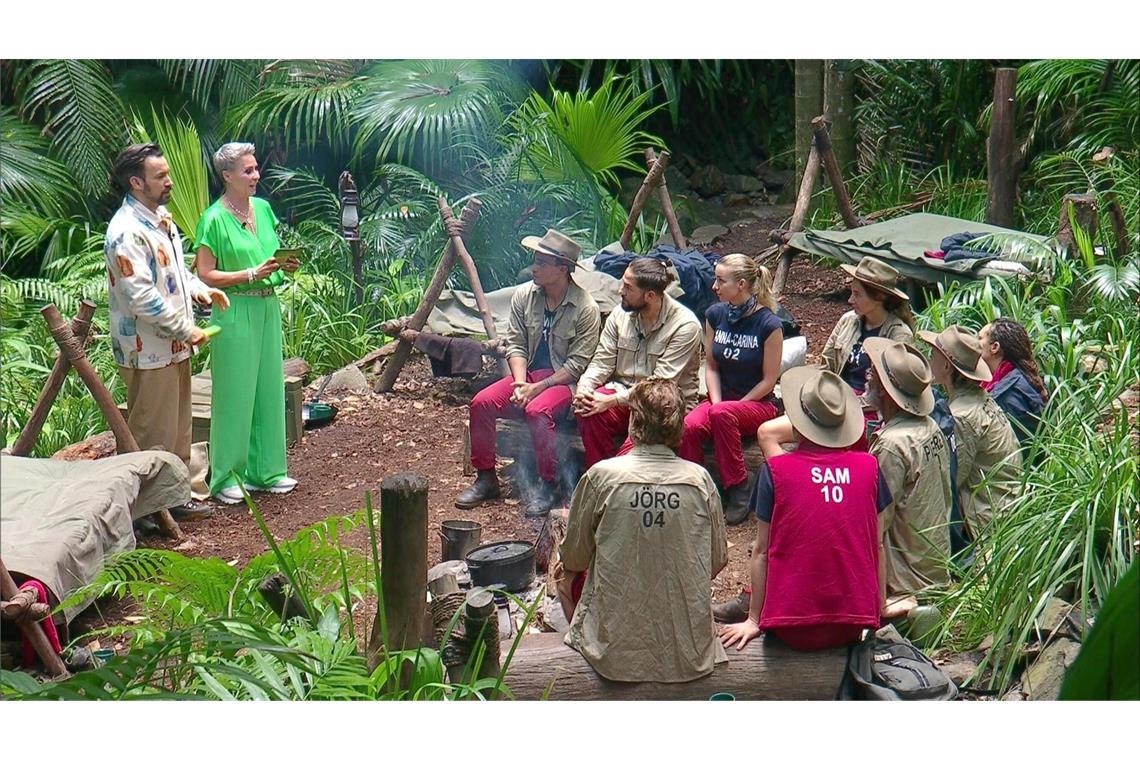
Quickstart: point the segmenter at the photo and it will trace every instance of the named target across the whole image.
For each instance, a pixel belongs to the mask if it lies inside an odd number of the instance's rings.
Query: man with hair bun
[[[568,588],[581,588],[580,602],[574,610],[565,643],[579,651],[602,677],[617,681],[685,682],[706,675],[727,658],[715,634],[709,583],[727,563],[726,531],[717,489],[705,468],[679,458],[672,450],[680,444],[687,401],[673,380],[652,378],[637,383],[627,397],[632,448],[628,455],[601,462],[588,469],[575,490],[565,539],[559,547],[560,562],[568,574],[559,580],[560,595],[576,595]]]
[[[621,309],[611,313],[605,322],[596,351],[589,365],[578,381],[573,403],[584,445],[586,467],[632,449],[632,442],[627,439],[619,451],[615,438],[627,430],[630,415],[629,400],[631,390],[637,383],[649,378],[675,380],[684,401],[683,415],[696,406],[699,386],[701,326],[694,313],[664,292],[674,276],[664,261],[649,257],[637,257],[626,269],[620,285]]]

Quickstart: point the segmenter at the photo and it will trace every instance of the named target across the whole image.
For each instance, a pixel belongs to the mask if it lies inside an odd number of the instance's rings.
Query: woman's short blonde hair
[[[630,411],[629,436],[635,444],[649,445],[658,444],[674,448],[679,446],[682,438],[685,410],[684,399],[676,383],[669,379],[651,378],[637,383],[630,394],[629,401]]]
[[[255,147],[253,143],[237,142],[224,143],[215,153],[212,162],[217,175],[221,179],[224,171],[229,171],[233,170],[237,162],[242,156],[255,154]]]
[[[743,280],[747,282],[751,295],[755,296],[759,304],[766,307],[775,312],[777,308],[777,301],[772,291],[773,285],[772,276],[768,268],[758,264],[752,257],[742,254],[730,254],[721,258],[716,264],[727,269],[730,281]]]

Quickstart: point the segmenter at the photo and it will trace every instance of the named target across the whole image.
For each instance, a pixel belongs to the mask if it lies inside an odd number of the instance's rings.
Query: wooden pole
[[[649,197],[651,192],[663,175],[665,166],[662,162],[655,162],[648,172],[637,192],[631,205],[628,219],[619,239],[623,249],[628,249],[632,238],[633,231]]]
[[[457,256],[454,244],[449,240],[429,285],[419,305],[406,326],[412,329],[422,330],[455,265]],[[407,341],[401,341],[386,364],[383,373],[375,386],[375,391],[387,393],[391,391],[400,372],[410,355],[413,347]],[[477,199],[473,198],[468,201],[460,215],[461,237],[465,239],[469,236],[480,214],[481,202]]]
[[[485,647],[477,676],[478,680],[489,678],[497,679],[500,674],[499,632],[496,607],[493,594],[490,590],[482,588],[474,588],[467,594],[463,616],[464,634],[470,646],[469,651],[477,656],[480,641]],[[493,698],[495,694],[483,692],[489,698]]]
[[[493,341],[498,339],[493,317],[486,298],[475,263],[467,250],[461,234],[463,230],[445,199],[441,196],[438,200],[441,215],[459,260],[468,276],[485,331],[489,340]],[[504,375],[508,372],[506,360],[499,360],[498,365],[500,373]]]
[[[841,168],[834,152],[828,132],[827,119],[823,116],[819,116],[812,119],[811,123],[814,134],[814,146],[818,152],[835,196],[840,213],[847,228],[852,229],[861,225],[853,210],[851,198],[846,188]]]
[[[663,213],[666,218],[675,246],[679,249],[685,249],[686,241],[674,209],[667,186],[665,175],[663,170],[657,190]],[[667,167],[670,156],[669,152],[663,151],[659,159],[652,147],[646,147],[645,152],[648,169],[652,170],[653,167],[658,160],[664,162]]]
[[[29,640],[45,669],[49,674],[55,677],[67,675],[68,671],[62,660],[52,647],[39,623],[33,622],[25,617],[16,621],[16,625],[24,636]],[[5,601],[11,600],[18,592],[18,587],[5,565],[0,559],[0,596]]]
[[[41,314],[47,323],[53,338],[60,348],[61,354],[77,372],[96,402],[115,436],[119,451],[128,453],[140,450],[125,420],[116,405],[112,396],[87,358],[82,346],[54,304],[50,304],[41,310]],[[170,537],[181,540],[182,535],[177,523],[165,508],[155,513],[161,526]]]
[[[1017,68],[998,68],[995,73],[992,118],[987,150],[988,176],[987,200],[985,222],[1005,227],[1013,226],[1018,166],[1018,155],[1016,143],[1016,110],[1015,93],[1017,73]]]
[[[382,650],[394,651],[419,647],[424,643],[423,624],[426,608],[427,572],[427,523],[428,481],[424,476],[410,472],[403,472],[383,479],[381,487],[380,525],[382,606],[377,612],[367,649],[369,671],[374,670],[382,659]]]
[[[773,637],[763,636],[750,642],[743,650],[727,648],[728,662],[718,665],[709,676],[683,683],[621,683],[600,678],[581,654],[564,644],[561,633],[525,634],[506,672],[505,683],[517,700],[538,700],[550,686],[549,697],[554,700],[706,700],[714,693],[724,692],[732,694],[738,699],[767,700],[831,700],[835,698],[846,667],[847,649],[841,648],[810,652],[797,652]]]
[[[12,456],[26,456],[31,453],[54,402],[63,385],[71,366],[61,351],[57,358],[51,372],[32,412],[19,437],[11,449]],[[83,300],[71,325],[72,332],[85,348],[89,341],[89,331],[96,304],[90,300]]]
[[[810,151],[814,143],[810,120],[824,111],[824,78],[823,61],[811,59],[796,59],[794,63],[794,77],[795,171],[798,176],[803,176],[806,172]]]
[[[809,208],[816,178],[819,172],[820,162],[819,152],[813,140],[799,189],[792,219],[789,226],[789,232],[793,233],[802,230]],[[779,296],[785,285],[795,251],[785,243],[780,247],[779,260],[774,278],[773,293]]]

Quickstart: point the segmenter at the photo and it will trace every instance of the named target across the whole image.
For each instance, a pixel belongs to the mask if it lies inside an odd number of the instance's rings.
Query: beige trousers
[[[118,370],[127,388],[127,422],[132,434],[141,450],[158,448],[177,455],[189,466],[191,454],[192,423],[191,376],[191,360],[186,360],[158,369],[133,369],[120,366]]]

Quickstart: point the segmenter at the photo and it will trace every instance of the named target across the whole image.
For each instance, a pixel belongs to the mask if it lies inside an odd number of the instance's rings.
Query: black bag
[[[957,697],[958,689],[950,678],[916,647],[897,633],[893,626],[887,626],[859,643],[853,644],[849,653],[847,670],[840,688],[839,698],[850,700],[892,701],[905,700],[949,701]]]

